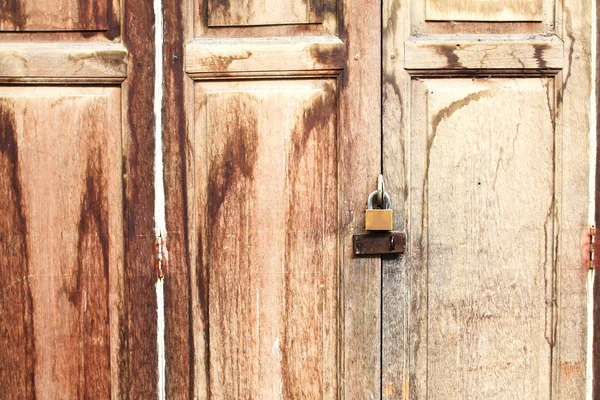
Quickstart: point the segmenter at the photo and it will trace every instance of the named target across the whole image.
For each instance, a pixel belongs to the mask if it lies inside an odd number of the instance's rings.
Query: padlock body
[[[365,229],[369,231],[389,231],[393,230],[393,211],[390,209],[367,209],[365,213]]]

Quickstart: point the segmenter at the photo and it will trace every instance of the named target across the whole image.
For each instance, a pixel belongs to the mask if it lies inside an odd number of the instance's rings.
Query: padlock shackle
[[[383,205],[385,208],[382,209],[391,209],[391,199],[385,190],[383,193]],[[373,200],[376,195],[377,195],[378,191],[376,190],[369,195],[367,205],[368,209],[373,209]]]

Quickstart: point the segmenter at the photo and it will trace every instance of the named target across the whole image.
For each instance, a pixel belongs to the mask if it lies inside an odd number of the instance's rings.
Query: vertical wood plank
[[[595,264],[593,295],[593,321],[594,325],[593,330],[592,363],[592,398],[596,400],[600,399],[600,272],[598,266],[598,258]],[[596,160],[595,201],[595,222],[597,228],[600,223],[600,126],[597,122],[596,131]],[[597,80],[600,76],[600,57],[597,56],[595,70],[596,80],[596,121],[600,120],[600,85]],[[596,23],[596,54],[600,54],[600,0],[596,0],[596,13],[593,17],[592,23]],[[598,255],[600,250],[600,245],[597,245],[595,249]]]
[[[347,398],[379,398],[381,380],[380,361],[381,321],[380,317],[381,297],[381,265],[379,257],[367,258],[352,258],[352,232],[364,230],[364,212],[367,197],[376,185],[376,178],[381,166],[381,2],[374,1],[362,2],[347,2],[340,6],[340,36],[347,45],[347,67],[340,78],[340,115],[341,183],[340,187],[341,223],[340,256],[343,263],[342,270],[343,277],[342,290],[343,307],[341,320],[344,325],[342,374],[344,379],[343,396]]]
[[[405,55],[404,44],[410,34],[410,15],[411,3],[403,0],[390,0],[384,2],[383,17],[382,62],[383,70],[382,85],[383,164],[382,168],[387,188],[393,202],[395,229],[411,231],[408,222],[408,203],[409,181],[408,172],[410,112],[410,86],[411,78],[404,68]],[[408,356],[409,320],[407,312],[410,300],[408,286],[408,269],[410,265],[407,261],[407,256],[384,258],[382,264],[382,399],[409,399],[409,373]]]
[[[191,21],[192,17],[187,11],[190,7],[190,2],[182,1],[164,0],[163,4],[164,16],[164,46],[163,69],[164,73],[163,132],[164,185],[165,189],[167,234],[166,246],[169,252],[169,260],[164,279],[165,313],[166,393],[168,399],[181,399],[196,398],[195,389],[197,385],[194,372],[195,352],[193,340],[194,328],[191,311],[193,305],[197,300],[192,285],[190,266],[190,240],[189,229],[190,209],[188,203],[188,193],[194,190],[188,186],[189,141],[188,143],[189,125],[186,120],[193,117],[193,104],[185,94],[193,87],[192,81],[184,74],[184,43],[192,26],[185,21]]]
[[[154,11],[145,0],[124,0],[124,25],[123,40],[130,53],[130,61],[128,65],[128,79],[123,83],[124,105],[124,190],[125,204],[124,208],[125,250],[124,264],[125,274],[123,284],[125,295],[124,311],[120,323],[123,342],[119,360],[122,370],[120,377],[120,392],[124,398],[155,398],[157,394],[157,308],[155,288],[156,275],[153,269],[155,256],[154,213],[154,122],[153,107],[154,85]]]
[[[565,67],[557,80],[558,84],[556,100],[557,108],[557,130],[562,130],[562,148],[557,149],[562,167],[557,173],[557,187],[560,193],[557,197],[557,206],[560,211],[557,222],[558,240],[555,250],[556,258],[556,309],[557,327],[555,335],[553,397],[564,399],[577,399],[586,397],[586,347],[587,325],[586,292],[587,271],[586,266],[577,250],[581,234],[588,229],[589,197],[589,154],[590,115],[589,104],[591,85],[591,53],[596,49],[591,49],[591,0],[580,1],[566,0],[562,3],[562,9],[557,9],[557,32],[565,44]]]

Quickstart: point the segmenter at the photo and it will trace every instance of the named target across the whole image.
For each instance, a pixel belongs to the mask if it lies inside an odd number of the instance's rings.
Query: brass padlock
[[[368,207],[365,213],[365,230],[372,231],[389,231],[393,230],[393,211],[391,208],[391,200],[389,196],[386,192],[383,192],[383,209],[373,209],[373,198],[377,195],[378,191],[376,190],[369,195],[368,202]]]

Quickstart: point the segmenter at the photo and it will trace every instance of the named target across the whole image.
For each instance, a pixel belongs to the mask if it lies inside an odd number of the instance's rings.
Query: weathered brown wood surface
[[[197,84],[194,170],[196,222],[200,252],[194,258],[209,286],[206,295],[202,331],[211,330],[208,338],[210,393],[219,398],[243,397],[332,398],[336,392],[338,331],[337,326],[337,247],[336,104],[335,81],[274,81],[250,83]]]
[[[193,293],[192,288],[198,283],[191,280],[190,249],[188,245],[190,236],[188,218],[190,218],[187,192],[193,190],[193,186],[188,187],[187,173],[190,160],[190,149],[188,145],[188,135],[193,129],[193,116],[185,111],[193,105],[193,85],[190,78],[184,73],[184,44],[191,39],[192,26],[185,2],[177,1],[165,1],[163,5],[164,15],[164,47],[163,70],[164,74],[163,123],[164,177],[166,200],[167,246],[169,253],[169,259],[164,282],[166,368],[166,397],[170,399],[188,399],[197,398],[197,383],[195,377],[197,360],[194,347],[194,328],[191,311],[198,299]]]
[[[296,74],[302,74],[329,75],[336,74],[345,67],[346,58],[345,45],[340,39],[334,36],[302,36],[304,37],[260,38],[227,38],[221,39],[209,38],[197,39],[189,43],[186,47],[186,70],[192,77],[213,76],[241,77],[250,76],[278,76]]]
[[[208,0],[208,26],[227,26],[295,24],[316,23],[321,22],[322,18],[324,0],[264,0],[260,1],[254,0],[246,0],[233,2],[218,0]]]
[[[593,295],[593,320],[594,325],[593,329],[592,364],[592,398],[595,400],[600,399],[600,303],[600,272],[597,267],[600,259],[596,258],[595,269]],[[600,131],[597,125],[596,130],[596,170],[595,191],[596,195],[595,202],[595,215],[596,227],[600,222]],[[596,53],[600,52],[600,37],[599,33],[600,23],[598,17],[598,8],[599,2],[596,0],[596,13],[595,17],[596,27]],[[596,120],[600,121],[600,85],[596,84],[596,89]],[[596,57],[596,79],[600,74],[600,58]],[[600,243],[596,240],[596,255],[600,250]]]
[[[120,262],[123,258],[120,178],[121,150],[119,108],[119,94],[117,89],[96,89],[8,88],[0,88],[0,101],[2,157],[2,209],[3,253],[10,256],[1,263],[1,272],[6,278],[2,287],[0,319],[3,349],[1,383],[2,397],[11,398],[40,396],[77,398],[86,397],[110,397],[111,383],[117,381],[118,368],[114,368],[111,375],[111,364],[116,364],[119,342],[118,321],[122,300],[118,285],[121,273]]]
[[[426,5],[426,16],[428,20],[483,21],[541,21],[543,8],[543,0],[516,0],[494,1],[468,0],[424,0]]]
[[[179,5],[166,3],[168,26],[175,31],[167,33],[165,120],[169,121],[165,136],[168,247],[172,256],[165,282],[167,333],[167,392],[170,397],[359,398],[379,395],[380,378],[379,301],[380,276],[378,259],[352,260],[351,234],[363,224],[362,210],[380,167],[379,34],[379,5],[344,5],[325,0],[316,18],[309,10],[305,21],[291,20],[286,1],[264,14],[249,12],[262,3],[234,4],[201,1]],[[346,53],[347,40],[354,41],[352,49],[360,55]],[[296,1],[305,12],[315,5]],[[185,60],[185,77],[180,70],[179,61]],[[353,65],[340,75],[351,59]]]
[[[109,21],[113,16],[113,10],[118,10],[118,2],[110,0],[3,0],[0,4],[0,31],[67,31],[71,30],[82,31],[99,31],[107,29]]]
[[[156,275],[153,269],[155,260],[154,205],[154,122],[153,107],[154,85],[154,10],[144,0],[126,0],[124,4],[123,29],[123,41],[129,52],[128,75],[122,86],[124,127],[123,143],[125,156],[124,177],[125,202],[123,211],[126,231],[125,250],[125,278],[123,284],[125,295],[125,317],[122,321],[122,334],[126,339],[123,362],[127,369],[120,377],[121,392],[123,397],[136,398],[154,398],[157,394],[157,308],[155,287]]]
[[[414,284],[427,289],[419,295],[414,313],[423,317],[414,320],[410,327],[413,336],[427,338],[427,343],[414,353],[416,372],[428,376],[419,395],[437,397],[446,394],[449,384],[454,384],[454,396],[497,398],[507,396],[530,398],[549,398],[553,322],[552,318],[553,274],[552,250],[556,235],[553,190],[555,157],[554,142],[562,142],[553,133],[553,109],[548,109],[548,93],[553,94],[553,87],[546,80],[532,79],[477,81],[470,80],[418,81],[413,85],[413,106],[424,111],[413,118],[410,167],[415,188],[411,193],[411,260],[423,266],[412,274]],[[489,113],[491,107],[497,107],[510,115]],[[447,193],[455,193],[451,203]]]
[[[490,10],[476,17],[479,22],[427,22],[422,1],[390,1],[384,3],[383,75],[384,170],[391,195],[405,216],[408,241],[408,257],[384,261],[383,302],[382,389],[385,398],[585,398],[586,270],[579,253],[579,239],[587,227],[589,158],[590,22],[590,2],[559,1],[552,12],[544,2],[541,21],[524,24],[516,22],[498,23],[498,15]],[[482,40],[465,45],[461,35],[474,33]],[[515,39],[530,35],[515,48]],[[538,39],[551,41],[542,49]]]
[[[405,42],[405,68],[411,70],[424,70],[473,69],[492,70],[529,69],[557,70],[563,68],[563,41],[556,36],[508,35],[489,35],[485,37],[469,35],[428,35],[422,38],[414,37]]]
[[[127,74],[127,49],[120,43],[51,43],[27,42],[16,43],[11,41],[0,43],[0,69],[2,73],[1,79],[13,83],[18,82],[29,83],[33,81],[54,82],[92,83],[97,82],[107,83],[112,82],[117,84],[123,81]]]
[[[380,76],[381,66],[380,54],[381,30],[381,2],[345,2],[342,8],[342,29],[339,35],[347,45],[347,67],[341,78],[340,139],[342,152],[339,172],[343,178],[340,196],[342,211],[340,249],[343,262],[342,298],[344,299],[343,318],[344,339],[342,363],[344,382],[343,398],[379,398],[381,391],[381,311],[381,263],[378,257],[366,258],[352,258],[352,233],[364,231],[364,213],[367,197],[376,184],[376,177],[381,169],[381,86]]]
[[[0,360],[0,398],[153,398],[156,394],[156,298],[154,288],[153,160],[154,156],[152,101],[153,77],[152,9],[134,0],[121,2],[109,1],[88,2],[0,2],[0,89],[1,185],[0,202],[2,206],[0,249],[10,256],[0,261],[4,284],[0,285],[0,339],[3,351]]]

